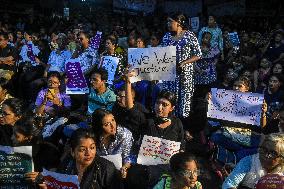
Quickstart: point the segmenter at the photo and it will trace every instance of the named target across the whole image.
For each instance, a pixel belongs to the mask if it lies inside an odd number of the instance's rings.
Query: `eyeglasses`
[[[48,80],[48,84],[49,83],[57,85],[59,84],[59,82],[51,81],[53,80]]]
[[[13,114],[6,113],[5,111],[0,111],[0,117],[3,117],[8,116]]]
[[[259,149],[259,153],[263,155],[267,158],[269,159],[273,159],[280,158],[278,157],[284,158],[282,155],[280,155],[275,151],[270,150],[264,147],[260,147]]]
[[[199,176],[200,174],[200,170],[193,170],[195,171],[187,170],[183,170],[179,172],[180,175],[184,177],[186,177]]]

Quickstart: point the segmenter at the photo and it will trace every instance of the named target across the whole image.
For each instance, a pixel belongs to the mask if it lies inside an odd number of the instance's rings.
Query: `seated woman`
[[[219,163],[234,163],[234,164],[244,157],[252,154],[256,153],[260,142],[261,137],[260,133],[256,132],[251,129],[252,125],[248,128],[249,125],[238,123],[226,122],[221,121],[222,127],[211,135],[210,139],[217,147],[216,157]],[[235,81],[233,89],[240,92],[248,92],[250,89],[250,80],[245,77],[241,77],[236,81]],[[267,106],[264,102],[262,109],[261,127],[264,127],[266,124],[266,116],[265,112],[267,111]],[[237,135],[234,133],[238,133],[238,138],[233,136]]]
[[[0,117],[0,145],[9,146],[13,145],[12,144],[11,135],[12,137],[13,131],[13,126],[15,125],[16,121],[20,119],[24,113],[24,106],[21,100],[15,98],[11,98],[4,101],[2,105]]]
[[[41,90],[38,95],[35,103],[36,107],[36,114],[41,115],[55,108],[69,108],[71,107],[71,103],[70,96],[60,91],[60,85],[61,77],[59,73],[60,72],[50,72],[49,71],[47,79],[48,87],[49,88]]]
[[[68,161],[67,165],[61,169],[59,169],[59,172],[63,172],[65,174],[72,174],[78,175],[79,180],[81,189],[119,189],[120,184],[119,179],[118,173],[113,163],[103,158],[99,157],[96,153],[96,142],[94,134],[90,131],[82,129],[78,129],[72,134],[70,142],[71,142],[71,149],[72,161]]]
[[[122,155],[122,160],[123,165],[121,169],[121,174],[123,178],[125,178],[127,169],[131,166],[129,165],[134,162],[133,157],[131,157],[131,152],[133,141],[132,133],[127,129],[121,126],[116,124],[116,122],[112,113],[106,110],[102,109],[97,109],[92,115],[92,126],[94,130],[97,137],[96,145],[97,149],[97,155],[102,156],[120,154]]]
[[[261,144],[258,153],[244,158],[240,161],[228,177],[227,177],[222,186],[222,189],[235,189],[239,187],[253,188],[257,181],[262,177],[267,174],[276,173],[284,173],[284,135],[279,133],[274,134],[266,135],[264,140]]]
[[[155,113],[152,115],[150,115],[145,124],[143,134],[146,135],[161,138],[168,140],[179,142],[181,142],[181,150],[184,150],[184,143],[185,145],[184,136],[184,132],[182,123],[180,119],[172,114],[172,113],[175,108],[176,103],[176,99],[175,94],[169,91],[165,90],[161,91],[157,98],[155,105]]]
[[[186,188],[191,189],[202,189],[202,186],[197,177],[199,176],[200,171],[198,170],[196,158],[192,155],[183,151],[172,156],[170,160],[170,174],[163,174],[160,181],[155,185],[153,189],[182,189]]]

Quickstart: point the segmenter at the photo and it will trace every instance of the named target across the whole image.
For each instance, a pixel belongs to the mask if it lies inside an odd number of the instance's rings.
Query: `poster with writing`
[[[229,38],[234,47],[238,47],[240,45],[240,41],[238,35],[238,33],[236,32],[231,32],[233,33],[228,33]]]
[[[120,60],[119,58],[111,56],[103,56],[101,62],[103,63],[101,63],[103,68],[105,68],[108,72],[108,79],[107,83],[109,84],[113,84],[113,79],[114,81],[115,74],[118,64]]]
[[[58,127],[66,123],[69,120],[66,118],[62,117],[58,119],[58,120],[51,124],[51,123],[46,122],[46,123],[42,131],[42,135],[44,139],[51,136]]]
[[[138,156],[137,163],[144,165],[153,165],[164,164],[168,164],[171,157],[173,155],[179,152],[180,146],[180,142],[177,142],[150,136],[144,135],[141,147],[140,148]]]
[[[199,17],[193,17],[189,19],[190,21],[190,25],[193,32],[197,33],[199,29]]]
[[[282,174],[268,174],[259,179],[255,187],[255,189],[284,189],[284,175]]]
[[[260,122],[262,110],[262,106],[264,101],[264,97],[262,94],[254,93],[244,93],[236,91],[221,89],[211,88],[211,99],[209,100],[207,116],[208,117],[236,122],[254,125],[260,126]]]
[[[112,164],[113,162],[117,170],[120,170],[122,166],[122,158],[121,154],[117,154],[113,155],[101,156],[101,157],[106,159],[112,162]]]
[[[69,60],[68,60],[65,66],[67,80],[66,89],[66,94],[84,94],[89,93],[89,88],[88,88],[86,80],[81,69],[81,67],[80,63],[78,59],[71,59]]]
[[[79,189],[80,187],[79,181],[77,175],[69,175],[53,172],[43,169],[43,170],[42,174],[44,178],[44,182],[46,183],[47,187],[47,189],[67,189],[65,188],[72,189]]]
[[[148,80],[150,81],[155,80],[174,81],[176,76],[176,46],[168,46],[166,47],[162,47],[140,48],[128,48],[128,62],[131,66],[135,73],[133,77],[131,77],[131,83],[143,80]]]
[[[90,43],[90,47],[96,50],[98,50],[100,45],[102,34],[102,32],[98,31],[97,32],[95,36],[91,38]]]
[[[25,184],[24,174],[28,173],[33,171],[32,152],[32,146],[11,147],[5,146],[0,146],[0,184],[1,188],[15,188],[28,189],[28,186],[26,182]]]

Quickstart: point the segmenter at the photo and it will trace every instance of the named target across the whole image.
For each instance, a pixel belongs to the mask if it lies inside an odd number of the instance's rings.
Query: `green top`
[[[160,181],[155,185],[153,189],[171,189],[171,187],[172,177],[168,174],[163,174],[161,177]],[[202,187],[201,183],[198,180],[194,188],[195,189],[201,189]]]

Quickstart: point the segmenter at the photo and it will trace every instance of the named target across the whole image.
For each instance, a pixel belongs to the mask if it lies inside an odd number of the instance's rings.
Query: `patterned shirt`
[[[98,56],[97,51],[89,47],[83,51],[82,54],[80,54],[78,58],[80,61],[82,72],[84,73],[92,67],[93,65],[98,64]]]
[[[69,59],[70,59],[72,55],[70,51],[68,50],[64,50],[60,52],[58,52],[55,50],[53,50],[50,55],[48,61],[48,65],[49,63],[50,67],[48,71],[52,71],[65,72],[65,62]]]
[[[107,88],[105,92],[99,96],[96,92],[92,87],[90,90],[90,93],[88,99],[88,113],[91,114],[97,109],[101,108],[106,109],[110,111],[112,111],[112,108],[114,104],[116,101],[116,96],[114,92],[111,89]]]
[[[118,125],[117,128],[117,130],[114,141],[113,141],[108,145],[110,146],[106,146],[101,142],[103,141],[103,137],[100,138],[100,145],[97,149],[97,154],[100,156],[112,155],[121,154],[123,163],[134,163],[135,161],[132,155],[131,156],[131,151],[134,140],[132,136],[132,133],[127,129]]]
[[[28,62],[32,62],[31,63],[32,66],[36,66],[39,64],[37,63],[36,62],[33,57],[39,55],[40,51],[38,47],[34,45],[32,41],[28,41],[21,49],[20,54],[19,54],[21,58],[20,64],[21,63]]]

